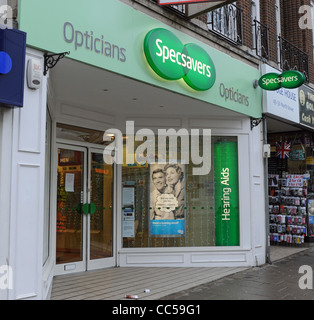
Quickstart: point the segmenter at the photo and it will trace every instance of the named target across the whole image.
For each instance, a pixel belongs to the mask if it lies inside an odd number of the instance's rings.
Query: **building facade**
[[[305,242],[313,240],[313,218],[312,214],[313,176],[312,160],[313,152],[312,98],[313,90],[313,26],[312,21],[313,5],[311,1],[299,2],[268,1],[268,10],[261,12],[260,35],[265,48],[264,52],[265,64],[261,65],[262,73],[273,72],[280,74],[284,70],[297,70],[303,73],[306,79],[304,85],[295,89],[281,88],[277,90],[263,92],[263,109],[267,131],[267,138],[271,148],[271,155],[268,161],[268,176],[266,192],[270,195],[266,206],[269,213],[269,241],[275,245],[289,245],[302,246]]]
[[[55,1],[53,9],[46,0],[11,1],[16,27],[27,34],[25,74],[29,74],[35,64],[40,71],[38,84],[25,81],[23,108],[0,108],[0,207],[0,264],[10,270],[10,285],[0,291],[0,299],[49,299],[53,276],[108,267],[157,266],[195,267],[222,266],[257,266],[265,263],[269,257],[269,217],[267,160],[263,157],[263,147],[267,142],[267,133],[278,128],[278,123],[288,127],[293,122],[271,111],[261,89],[256,84],[262,73],[269,68],[285,71],[287,57],[281,65],[283,50],[282,35],[292,42],[288,29],[284,29],[282,4],[278,1],[240,1],[190,19],[192,8],[184,5],[163,7],[153,0],[66,1]],[[295,68],[307,75],[307,86],[311,88],[311,45],[297,42],[308,58],[308,65],[303,62]],[[294,69],[294,61],[289,61],[289,69]],[[303,126],[298,122],[294,125],[299,129]],[[263,117],[267,127],[259,122]]]

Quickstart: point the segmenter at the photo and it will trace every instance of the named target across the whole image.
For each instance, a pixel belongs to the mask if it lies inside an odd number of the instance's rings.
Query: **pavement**
[[[310,244],[305,250],[293,254],[289,256],[259,267],[250,268],[240,272],[230,275],[209,283],[204,284],[163,297],[161,300],[314,300],[314,245]],[[301,266],[308,266],[306,270],[299,273]],[[302,289],[301,290],[300,284],[308,288]]]

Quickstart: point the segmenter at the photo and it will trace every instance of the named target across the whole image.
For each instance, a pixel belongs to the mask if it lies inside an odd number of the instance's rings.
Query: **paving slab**
[[[304,265],[309,266],[314,272],[314,247],[310,246],[304,250],[300,250],[293,254],[285,257],[274,262],[260,267],[251,268],[238,273],[230,275],[212,282],[198,286],[161,298],[161,300],[314,300],[314,289],[301,289],[299,286],[299,279],[306,274],[299,273],[299,268]],[[313,282],[314,275],[312,271],[308,276]]]

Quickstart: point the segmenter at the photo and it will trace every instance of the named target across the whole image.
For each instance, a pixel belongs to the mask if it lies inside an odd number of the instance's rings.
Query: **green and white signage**
[[[161,28],[157,28],[148,32],[144,40],[144,50],[147,61],[153,70],[161,77],[168,80],[178,80],[182,78],[192,88],[198,91],[205,91],[209,89],[214,85],[216,78],[216,72],[214,64],[210,56],[204,49],[197,45],[192,43],[184,45],[171,31]]]
[[[217,106],[256,118],[260,118],[262,113],[261,106],[262,88],[253,88],[253,79],[259,79],[261,75],[259,70],[233,57],[202,41],[202,36],[193,37],[185,32],[175,29],[121,1],[113,0],[93,0],[92,3],[84,0],[54,0],[51,7],[51,1],[45,0],[20,0],[18,10],[19,28],[27,33],[27,45],[45,52],[58,53],[70,51],[68,58],[145,83],[157,87],[161,88],[208,103],[208,108],[212,105]]]
[[[239,183],[238,178],[238,153],[237,142],[229,141],[231,142],[218,142],[214,144],[214,163],[215,185],[215,230],[216,246],[238,246],[240,243],[239,232]]]
[[[281,88],[286,88],[290,89],[299,87],[305,82],[305,78],[304,74],[298,71],[294,70],[289,70],[279,74],[274,72],[268,73],[262,76],[259,80],[259,85],[262,89],[267,90],[277,90]]]

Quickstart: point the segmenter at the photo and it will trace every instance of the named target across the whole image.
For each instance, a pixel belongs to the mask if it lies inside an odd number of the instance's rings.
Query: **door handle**
[[[96,211],[96,205],[93,203],[88,203],[82,204],[84,203],[79,203],[76,208],[76,209],[79,214],[83,214],[82,213],[87,215],[90,214],[94,214]]]
[[[82,212],[87,215],[90,214],[94,214],[96,211],[96,206],[95,204],[91,202],[90,204],[88,203],[83,204],[82,207]]]

